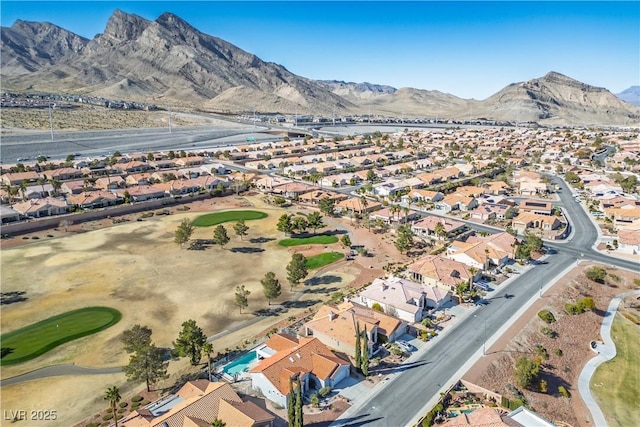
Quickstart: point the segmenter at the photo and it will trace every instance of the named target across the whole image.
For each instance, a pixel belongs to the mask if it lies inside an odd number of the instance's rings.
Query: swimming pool
[[[450,416],[455,417],[456,417],[461,414],[459,413],[469,414],[477,409],[478,408],[467,408],[469,409],[459,410],[450,410],[449,412]]]
[[[240,374],[247,371],[254,365],[257,360],[257,354],[255,350],[253,350],[223,367],[222,370],[226,375],[232,376],[236,374]]]

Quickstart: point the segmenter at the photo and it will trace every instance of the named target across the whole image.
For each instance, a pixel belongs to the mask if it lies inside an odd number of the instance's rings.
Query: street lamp
[[[483,345],[483,356],[487,355],[486,354],[486,329],[487,331],[486,324],[486,319],[484,319],[483,324],[484,322],[484,326]],[[479,317],[475,314],[472,316],[475,318]]]

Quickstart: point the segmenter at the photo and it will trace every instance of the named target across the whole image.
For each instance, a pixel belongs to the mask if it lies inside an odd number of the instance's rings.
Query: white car
[[[417,348],[408,342],[403,340],[395,340],[396,344],[408,352],[412,352],[413,351]]]

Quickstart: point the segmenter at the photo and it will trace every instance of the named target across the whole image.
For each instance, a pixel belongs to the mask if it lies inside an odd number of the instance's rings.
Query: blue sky
[[[0,7],[2,26],[11,26],[16,19],[51,22],[88,38],[103,31],[109,17],[116,8],[153,20],[166,11],[176,14],[200,30],[228,41],[266,61],[279,63],[298,75],[316,79],[332,79],[438,90],[466,98],[484,99],[509,84],[542,76],[550,71],[557,71],[588,84],[605,87],[615,93],[640,83],[640,2],[335,2],[288,1],[284,2],[220,2],[202,1],[188,2],[134,1],[46,2],[1,0]]]

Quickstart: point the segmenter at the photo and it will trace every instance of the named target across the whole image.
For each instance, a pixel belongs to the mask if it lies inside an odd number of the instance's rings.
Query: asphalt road
[[[282,139],[270,134],[261,133],[265,128],[229,123],[229,126],[206,126],[173,128],[170,134],[168,128],[68,132],[63,134],[55,134],[53,142],[49,133],[3,136],[0,157],[0,162],[9,164],[15,163],[18,158],[29,158],[34,161],[39,155],[50,156],[53,160],[65,159],[68,154],[80,153],[82,157],[107,155],[116,151],[123,153],[189,149],[202,149],[225,145],[245,144],[247,136],[252,136],[258,141]]]
[[[410,425],[418,415],[422,415],[426,403],[440,392],[443,385],[448,383],[473,354],[481,349],[486,338],[495,334],[504,324],[515,320],[516,313],[547,284],[580,259],[591,260],[640,272],[640,263],[619,259],[602,254],[592,249],[598,234],[593,222],[581,205],[573,200],[570,189],[564,181],[556,177],[551,177],[561,188],[560,197],[574,230],[567,243],[551,243],[545,242],[545,246],[555,249],[556,253],[546,258],[547,263],[527,270],[488,300],[488,305],[475,308],[474,316],[468,316],[458,324],[449,333],[437,338],[429,348],[386,385],[383,389],[353,411],[348,411],[347,418],[339,418],[332,426],[360,426],[364,425],[387,426],[399,426]]]

